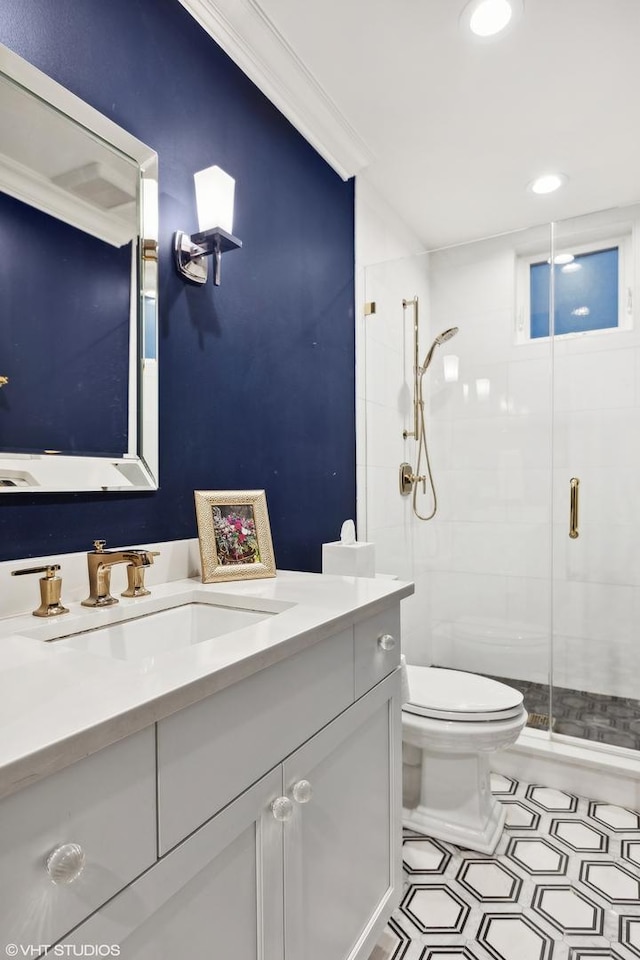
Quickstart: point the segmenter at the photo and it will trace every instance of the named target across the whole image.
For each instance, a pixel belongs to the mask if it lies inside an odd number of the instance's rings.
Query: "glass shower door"
[[[554,225],[551,293],[553,368],[553,686],[550,709],[553,735],[579,737],[595,744],[636,749],[640,747],[640,648],[637,625],[640,608],[640,512],[637,505],[640,488],[640,332],[634,310],[636,295],[637,230],[640,207],[633,207],[567,220]],[[535,309],[532,277],[532,317]]]
[[[551,345],[549,337],[534,343],[524,338],[524,306],[520,309],[524,263],[532,250],[547,264],[551,253],[549,225],[366,268],[366,299],[377,306],[362,322],[359,360],[362,394],[360,429],[360,535],[375,542],[378,570],[415,581],[415,595],[403,610],[403,648],[409,663],[446,667],[497,677],[523,689],[526,705],[539,730],[548,729],[551,614]],[[422,520],[412,511],[413,495],[401,496],[398,483],[400,465],[407,462],[418,474],[426,473],[424,456],[418,471],[418,443],[414,436],[413,312],[402,304],[419,298],[419,356],[422,366],[435,340],[441,340],[422,379],[426,441],[438,507],[430,520]],[[436,503],[428,480],[417,487],[418,512],[428,517]],[[443,338],[442,333],[458,327],[455,339]]]

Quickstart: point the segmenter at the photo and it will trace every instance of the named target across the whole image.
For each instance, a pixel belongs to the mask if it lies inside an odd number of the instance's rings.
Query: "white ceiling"
[[[466,0],[180,0],[343,175],[361,174],[376,188],[429,249],[640,200],[640,0],[524,0],[524,16],[502,36],[483,43],[462,32],[458,20]],[[540,198],[525,191],[530,179],[551,169],[567,173],[570,182],[557,194]]]

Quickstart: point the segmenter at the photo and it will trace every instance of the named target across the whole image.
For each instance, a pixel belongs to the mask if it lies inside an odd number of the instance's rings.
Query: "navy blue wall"
[[[0,496],[0,560],[86,549],[97,536],[113,545],[196,536],[193,489],[265,489],[279,568],[319,570],[321,542],[337,538],[342,520],[355,514],[353,185],[342,181],[174,0],[0,0],[0,41],[158,151],[160,179],[160,491],[143,494]],[[193,172],[216,163],[236,179],[235,234],[243,240],[243,249],[223,256],[221,287],[195,288],[184,284],[174,272],[170,250],[174,229],[196,230]]]
[[[37,452],[52,449],[95,456],[122,456],[128,449],[129,310],[130,306],[131,243],[118,249],[5,194],[0,195],[0,367],[16,375],[10,377],[11,390],[0,391],[0,449],[15,452]],[[97,430],[95,410],[104,411]]]

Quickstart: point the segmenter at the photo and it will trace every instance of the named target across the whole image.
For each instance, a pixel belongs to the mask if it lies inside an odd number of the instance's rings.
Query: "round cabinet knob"
[[[396,645],[396,640],[394,636],[390,634],[383,634],[378,639],[378,646],[384,651],[388,651],[393,649]]]
[[[281,796],[272,801],[271,806],[272,813],[276,821],[285,822],[291,819],[294,809],[292,801],[287,796]]]
[[[313,793],[311,784],[308,780],[303,779],[295,783],[292,789],[292,794],[293,798],[297,803],[302,804],[308,803],[312,798]]]
[[[81,846],[75,843],[65,843],[53,850],[46,859],[46,869],[52,882],[56,884],[71,884],[80,876],[84,869],[86,860],[85,854]]]

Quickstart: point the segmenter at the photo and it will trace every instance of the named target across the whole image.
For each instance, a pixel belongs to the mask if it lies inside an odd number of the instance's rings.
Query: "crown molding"
[[[373,159],[372,152],[264,12],[256,0],[180,0],[181,4],[343,179],[348,179],[363,170]]]

